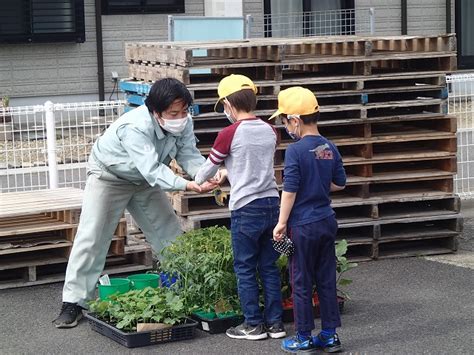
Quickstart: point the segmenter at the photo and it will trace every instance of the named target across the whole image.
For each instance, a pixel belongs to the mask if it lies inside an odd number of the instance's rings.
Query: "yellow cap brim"
[[[276,112],[272,114],[268,120],[270,120],[278,116],[282,113],[280,110],[277,110]]]
[[[222,100],[224,98],[219,98],[221,99],[218,99],[214,106],[214,111],[218,113],[223,113],[224,110]]]

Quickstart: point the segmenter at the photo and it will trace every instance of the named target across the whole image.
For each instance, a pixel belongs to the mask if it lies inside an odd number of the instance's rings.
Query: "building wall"
[[[263,37],[263,27],[264,9],[264,5],[263,0],[243,0],[243,10],[244,16],[248,15],[252,16],[253,21],[251,29],[250,37],[254,38],[257,37]]]
[[[415,1],[408,1],[407,16],[407,35],[425,35],[446,33],[446,0],[419,0]],[[371,6],[375,8],[376,27],[376,34],[381,35],[401,35],[401,0],[355,0],[355,6],[357,10],[362,11],[368,10]],[[452,0],[451,22],[452,28],[452,32],[454,32],[454,6],[455,0]]]
[[[11,103],[16,106],[24,104],[44,102],[47,98],[58,102],[66,99],[53,96],[79,95],[77,99],[98,100],[97,65],[95,23],[95,11],[94,0],[85,0],[85,13],[86,41],[82,43],[9,44],[0,44],[0,96],[5,95],[12,97]],[[130,41],[140,41],[167,40],[167,14],[148,14],[146,15],[102,15],[105,84],[106,98],[112,90],[111,71],[117,71],[120,77],[127,77],[127,68],[124,56],[124,43]],[[202,16],[204,12],[204,0],[186,0],[185,7],[186,15]],[[35,102],[31,99],[23,100],[17,99],[23,97],[36,97]]]
[[[49,98],[56,102],[90,100],[98,99],[97,69],[94,0],[85,0],[86,42],[81,44],[73,43],[22,44],[11,45],[3,43],[0,47],[0,96],[5,95],[12,97],[12,105],[40,103]],[[106,100],[112,90],[111,71],[117,71],[120,78],[127,77],[127,68],[124,57],[124,43],[131,41],[159,41],[167,39],[167,15],[102,15]],[[408,34],[436,34],[445,32],[445,0],[419,0],[408,2]],[[376,35],[399,35],[401,31],[401,0],[355,0],[356,9],[360,12],[368,11],[370,7],[375,7],[376,25]],[[263,25],[264,9],[263,0],[243,0],[243,15],[252,14],[253,21],[251,37],[263,37]],[[204,0],[186,0],[185,15],[204,16]],[[454,0],[453,0],[452,23],[454,33]],[[32,101],[34,96],[36,101]]]

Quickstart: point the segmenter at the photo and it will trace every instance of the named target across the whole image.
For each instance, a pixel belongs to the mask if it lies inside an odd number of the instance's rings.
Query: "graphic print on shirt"
[[[330,148],[329,144],[325,143],[325,144],[319,146],[314,149],[310,150],[310,152],[314,153],[316,159],[321,160],[333,160],[333,152]]]

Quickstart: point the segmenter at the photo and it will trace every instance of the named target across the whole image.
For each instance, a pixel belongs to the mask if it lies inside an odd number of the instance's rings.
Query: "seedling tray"
[[[226,332],[226,330],[230,328],[238,325],[242,323],[244,319],[243,316],[237,315],[227,317],[223,318],[219,318],[209,319],[200,317],[198,314],[192,314],[191,317],[198,322],[198,328],[211,334],[217,334]]]
[[[197,322],[189,318],[186,318],[184,324],[174,326],[170,328],[150,331],[136,332],[129,333],[124,332],[109,324],[101,320],[97,319],[93,313],[86,313],[85,316],[88,320],[90,325],[93,330],[109,338],[126,347],[131,348],[139,347],[169,342],[180,341],[194,338],[198,324]]]

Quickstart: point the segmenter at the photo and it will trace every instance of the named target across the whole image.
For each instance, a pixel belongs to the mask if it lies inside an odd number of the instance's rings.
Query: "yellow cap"
[[[214,107],[215,111],[221,111],[222,104],[221,100],[234,93],[244,89],[251,89],[256,95],[257,89],[254,83],[247,77],[243,75],[237,74],[231,74],[221,80],[218,86],[218,94],[219,98]]]
[[[269,120],[281,114],[294,115],[306,115],[314,113],[319,111],[319,107],[318,102],[313,92],[308,89],[299,86],[295,86],[281,91],[278,96],[278,109],[269,119]]]

